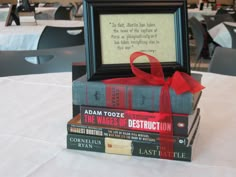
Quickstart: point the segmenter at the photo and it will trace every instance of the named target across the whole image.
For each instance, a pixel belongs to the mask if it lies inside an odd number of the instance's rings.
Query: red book
[[[199,109],[196,109],[192,115],[184,114],[172,114],[173,122],[172,126],[170,123],[165,122],[165,115],[161,114],[158,112],[136,111],[137,110],[114,109],[105,107],[99,107],[85,106],[83,105],[80,107],[81,111],[81,124],[88,125],[98,126],[102,126],[114,128],[119,128],[123,129],[140,131],[153,132],[157,132],[157,133],[169,131],[173,127],[173,134],[180,136],[187,136],[192,126],[200,111]]]

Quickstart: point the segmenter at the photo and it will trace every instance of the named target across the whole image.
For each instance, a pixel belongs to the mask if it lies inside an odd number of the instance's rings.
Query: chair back
[[[232,40],[232,48],[236,48],[236,26],[232,26],[227,24],[224,24],[229,32]]]
[[[31,50],[23,51],[19,50],[13,51],[0,51],[0,76],[8,76],[16,75],[35,74],[45,73],[62,72],[71,72],[72,70],[72,63],[77,62],[85,62],[85,49],[83,44],[82,46],[78,46],[59,48],[47,49]],[[33,64],[25,60],[36,58],[40,56],[43,56],[51,59],[49,61],[42,64]]]
[[[214,51],[213,55],[208,68],[208,71],[214,73],[222,74],[227,75],[236,76],[236,49],[219,47],[216,47]]]
[[[204,40],[206,33],[206,31],[202,25],[201,22],[198,21],[195,17],[191,17],[189,20],[189,24],[193,34],[193,38],[195,39],[196,43],[196,51],[195,56],[196,56],[195,60],[199,60],[201,57],[201,53],[203,49],[204,45]]]
[[[217,15],[203,15],[203,17],[205,21],[207,29],[208,30],[209,30],[215,26],[223,22],[232,22],[234,21],[233,17],[229,14],[219,14]]]
[[[225,9],[221,7],[222,8],[220,8],[216,11],[216,15],[224,14],[228,14],[228,11]]]
[[[73,7],[74,6],[59,6],[55,12],[54,16],[55,20],[71,20],[72,18],[71,11]]]
[[[46,26],[41,35],[38,44],[38,49],[46,49],[53,48],[68,47],[82,45],[84,45],[84,27],[62,27]],[[47,62],[49,58],[41,56],[39,57],[38,58],[38,63],[40,63]]]
[[[75,4],[77,5],[72,8],[72,12],[74,20],[79,20],[83,21],[83,4]]]
[[[222,7],[218,9],[216,13],[216,15],[225,14],[230,14],[231,18],[232,17],[235,22],[236,20],[236,11],[233,9],[227,9]]]
[[[84,28],[83,26],[79,27],[60,27],[50,26],[46,26],[41,35],[38,44],[38,49],[56,48],[61,47],[67,47],[79,45],[83,45],[84,43]]]

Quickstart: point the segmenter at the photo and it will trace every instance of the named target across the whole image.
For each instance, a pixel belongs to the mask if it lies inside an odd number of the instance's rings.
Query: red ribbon
[[[170,123],[172,126],[172,114],[170,97],[169,90],[169,86],[178,94],[182,94],[186,92],[190,92],[194,94],[195,93],[200,91],[205,88],[189,75],[185,73],[177,71],[173,74],[173,76],[165,80],[161,64],[156,58],[150,55],[140,52],[134,52],[130,57],[130,61],[131,69],[135,77],[123,78],[119,78],[109,79],[102,81],[106,84],[111,84],[146,85],[153,85],[162,86],[160,97],[160,114],[166,114],[164,121]],[[160,158],[169,159],[174,159],[174,153],[173,141],[165,141],[165,136],[173,136],[173,126],[170,131],[166,132],[160,132]],[[145,72],[134,66],[134,61],[141,56],[145,56],[149,59],[150,65],[151,73]]]

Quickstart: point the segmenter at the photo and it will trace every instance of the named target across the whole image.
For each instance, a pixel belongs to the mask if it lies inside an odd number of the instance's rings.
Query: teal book
[[[92,136],[81,134],[74,134],[68,133],[67,138],[67,149],[72,149],[76,150],[89,151],[120,155],[137,156],[142,157],[157,158],[161,158],[160,153],[164,153],[165,157],[173,157],[173,160],[186,161],[192,161],[194,152],[196,145],[198,133],[198,127],[195,131],[194,135],[189,146],[174,146],[173,152],[163,151],[161,152],[159,143],[144,142],[132,140],[121,139],[105,137],[97,136]]]
[[[114,108],[135,110],[152,111],[159,112],[160,105],[159,100],[160,98],[161,86],[139,85],[132,85],[110,84],[105,84],[101,81],[87,81],[86,75],[85,75],[73,81],[72,87],[73,101],[73,105],[77,106],[82,105],[86,105],[93,106]],[[191,114],[193,113],[196,107],[201,96],[201,91],[194,94],[187,92],[186,93],[177,95],[174,90],[170,88],[169,92],[170,92],[172,112],[174,113]],[[201,74],[196,74],[192,76],[200,82],[201,80]]]

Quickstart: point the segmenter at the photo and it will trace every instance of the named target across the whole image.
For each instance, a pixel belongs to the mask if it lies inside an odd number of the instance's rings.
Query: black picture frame
[[[140,14],[143,16],[151,14],[156,14],[157,17],[163,14],[173,16],[174,36],[174,41],[175,49],[174,47],[175,56],[172,61],[165,62],[161,62],[161,63],[165,77],[170,76],[176,71],[181,71],[190,74],[189,44],[188,37],[187,4],[186,0],[84,0],[83,3],[84,19],[85,37],[86,59],[87,80],[100,80],[112,78],[133,76],[129,62],[129,58],[127,58],[127,63],[103,63],[102,51],[101,42],[104,39],[101,36],[101,17],[108,15],[114,16],[121,15],[125,18],[132,14]],[[146,62],[134,64],[139,68],[147,72],[150,72],[150,64]],[[113,60],[116,61],[116,53],[121,51],[112,51],[113,55]]]

